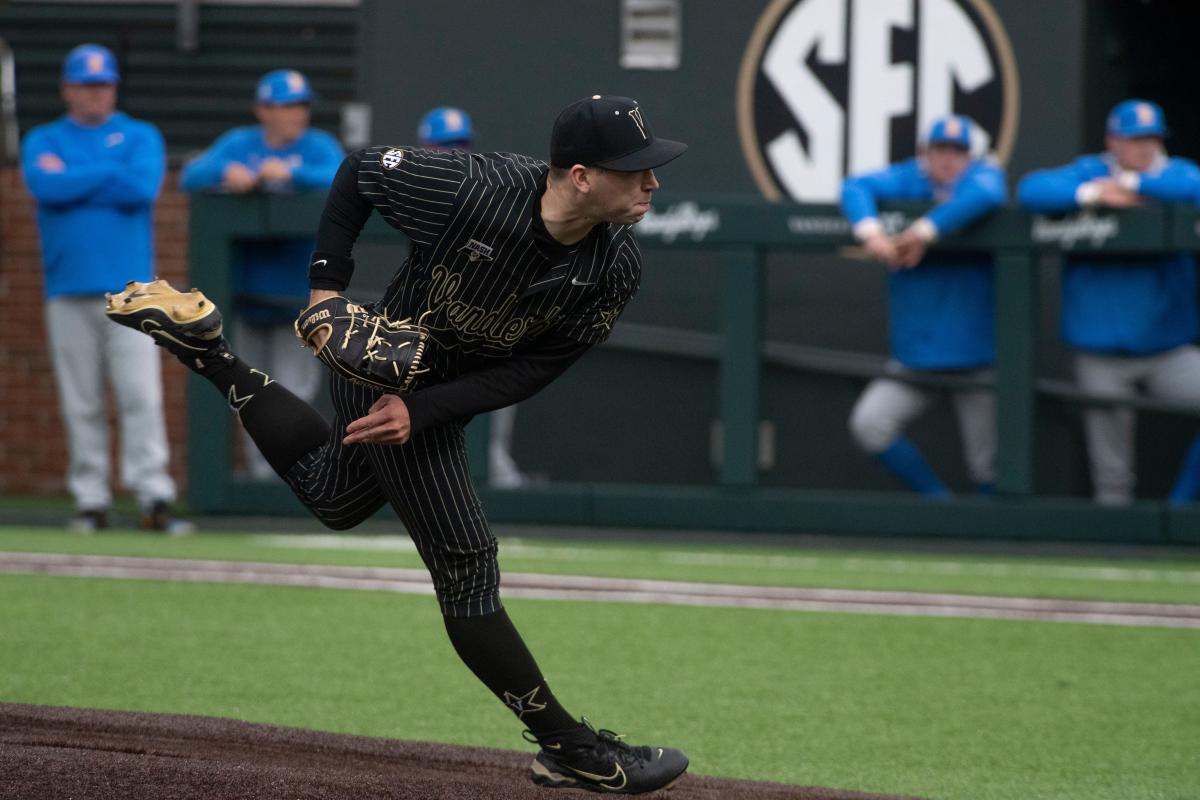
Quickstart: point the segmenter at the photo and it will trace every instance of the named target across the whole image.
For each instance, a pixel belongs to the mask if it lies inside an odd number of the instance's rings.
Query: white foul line
[[[757,586],[516,573],[504,574],[502,595],[513,598],[646,603],[695,606],[914,616],[1030,620],[1153,627],[1200,629],[1200,605],[1066,600],[933,593]],[[433,595],[429,574],[419,569],[358,567],[53,554],[0,552],[0,573],[220,583],[254,584],[392,592]]]
[[[628,548],[538,544],[518,539],[504,539],[501,546],[501,554],[508,557],[570,562],[621,562],[633,558],[647,562],[684,566],[778,570],[827,570],[871,574],[920,574],[1006,578],[1022,577],[1061,580],[1200,585],[1200,569],[1030,563],[991,561],[960,561],[941,559],[912,559],[794,555],[790,554],[676,550],[649,550]],[[417,553],[409,537],[305,534],[265,534],[252,537],[258,543],[275,548],[376,552]]]

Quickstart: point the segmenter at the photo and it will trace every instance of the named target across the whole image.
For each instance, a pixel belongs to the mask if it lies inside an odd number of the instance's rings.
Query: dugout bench
[[[1039,299],[1037,272],[1046,253],[1087,251],[1146,253],[1200,249],[1200,210],[1167,207],[1090,212],[1058,218],[1034,217],[1009,206],[939,246],[991,254],[996,265],[998,474],[994,499],[956,498],[938,503],[901,492],[821,491],[762,487],[758,485],[759,395],[764,363],[825,374],[869,378],[882,373],[884,358],[763,341],[764,261],[769,249],[826,254],[855,245],[847,223],[835,205],[772,204],[735,197],[657,194],[654,214],[636,228],[648,261],[656,248],[691,248],[720,254],[720,326],[717,335],[620,322],[605,347],[717,362],[721,453],[716,486],[647,486],[612,483],[559,483],[519,490],[490,490],[486,485],[486,415],[467,428],[472,466],[488,516],[495,522],[758,531],[1200,544],[1200,511],[1144,501],[1125,508],[1101,508],[1084,499],[1034,496],[1035,407],[1039,394],[1075,404],[1111,404],[1109,400],[1085,395],[1068,382],[1036,379]],[[222,310],[233,309],[232,253],[237,238],[312,237],[323,205],[323,195],[192,196],[189,257],[192,279]],[[292,514],[304,511],[282,482],[262,483],[233,475],[233,420],[222,398],[193,375],[188,393],[188,502],[194,512],[208,514]],[[925,205],[892,205],[880,214],[885,226],[897,231],[925,210]],[[394,243],[403,237],[374,215],[359,240],[365,243]],[[1197,411],[1141,399],[1126,404],[1137,408],[1195,415]],[[932,377],[927,382],[948,389],[953,379]]]

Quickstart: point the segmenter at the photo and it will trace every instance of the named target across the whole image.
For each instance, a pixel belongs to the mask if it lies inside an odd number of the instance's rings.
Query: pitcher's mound
[[[44,798],[158,800],[163,798],[329,800],[475,800],[519,798],[546,800],[593,796],[580,791],[541,789],[527,779],[531,754],[506,751],[333,734],[213,718],[9,704],[0,704],[0,799],[40,800]],[[652,794],[673,800],[739,800],[893,800],[879,795],[686,775],[671,791]]]

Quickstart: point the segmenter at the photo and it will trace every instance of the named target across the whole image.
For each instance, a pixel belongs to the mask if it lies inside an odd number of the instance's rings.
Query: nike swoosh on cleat
[[[327,260],[322,259],[313,262],[312,267],[318,267],[327,264]]]
[[[603,776],[579,770],[564,764],[563,766],[571,771],[584,778],[597,783],[600,787],[611,790],[619,790],[625,787],[627,781],[627,777],[622,767],[618,764],[615,765],[615,770],[613,774],[609,776]],[[621,780],[619,784],[609,784],[617,779]]]

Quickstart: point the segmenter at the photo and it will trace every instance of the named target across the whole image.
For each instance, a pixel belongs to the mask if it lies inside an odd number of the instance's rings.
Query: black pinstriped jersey
[[[436,342],[427,365],[439,379],[446,380],[483,367],[493,359],[506,358],[549,332],[590,346],[604,340],[639,284],[641,259],[630,225],[598,224],[578,243],[567,248],[546,235],[538,207],[548,169],[547,163],[526,156],[503,153],[440,152],[409,148],[372,147],[362,151],[357,174],[357,190],[390,224],[412,238],[411,254],[393,278],[377,308],[392,318],[420,318]]]

